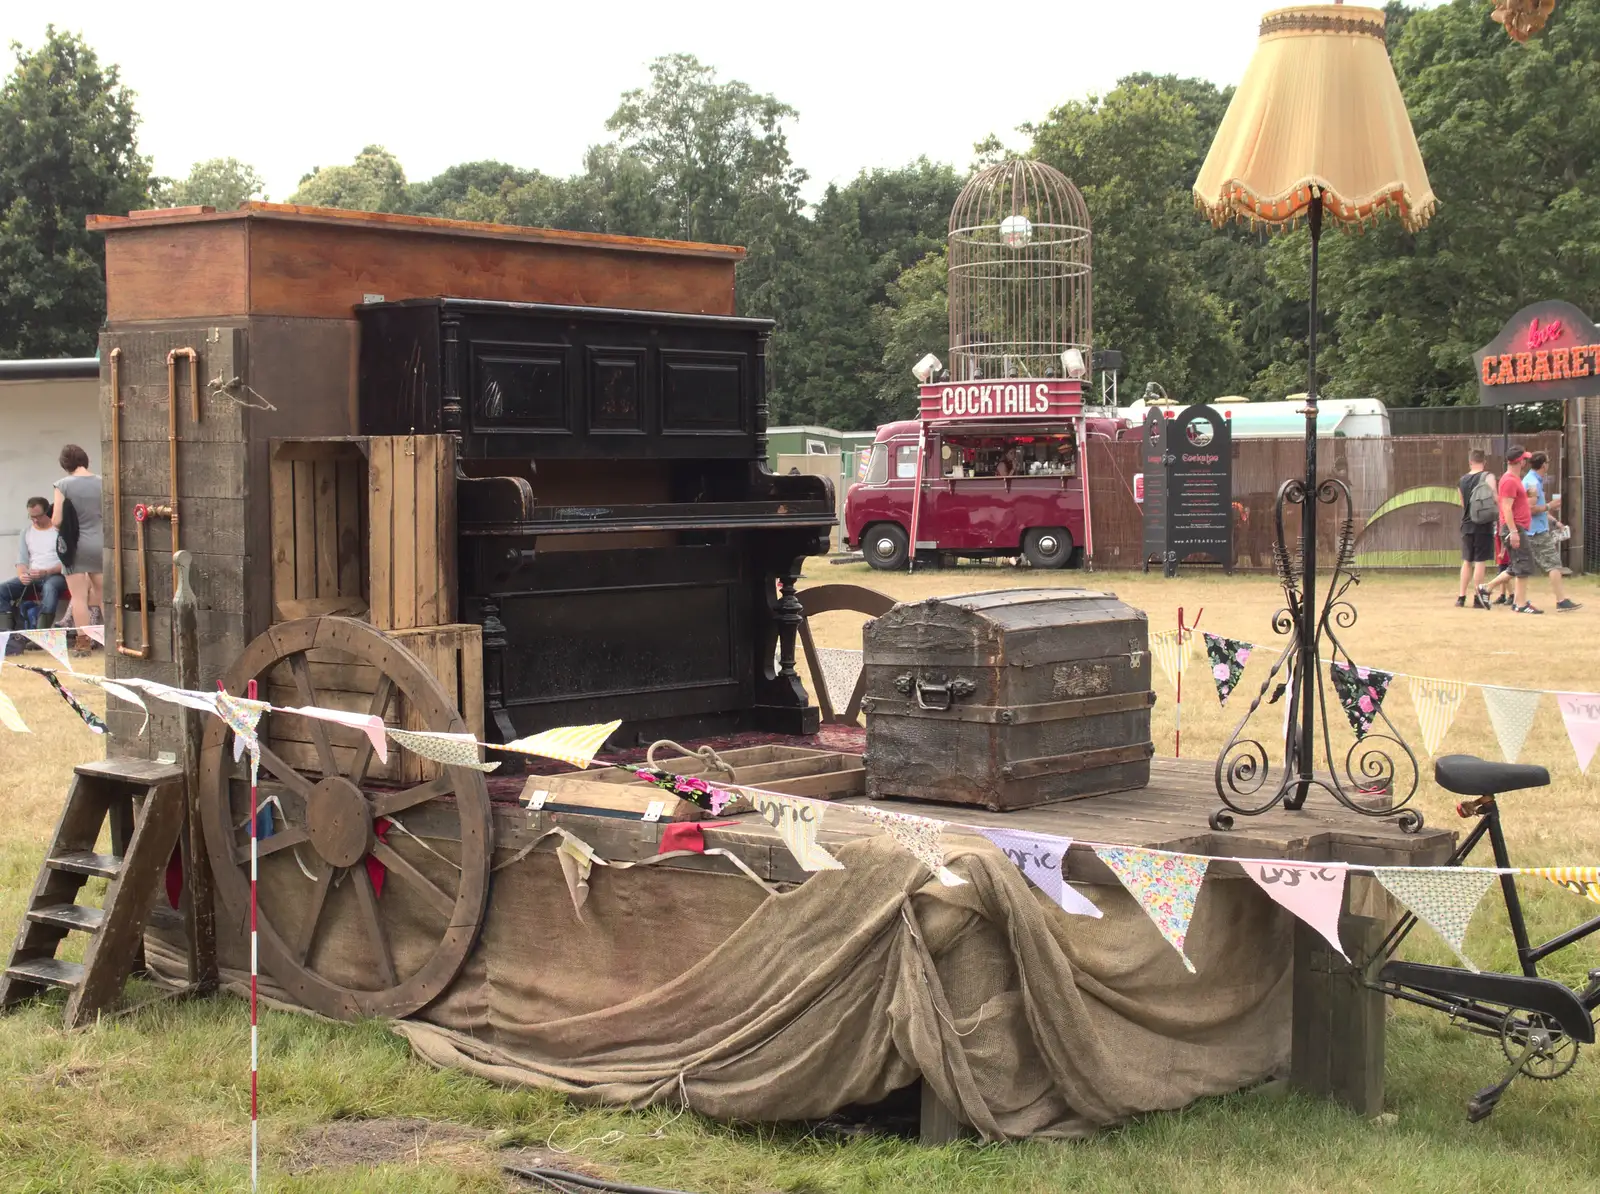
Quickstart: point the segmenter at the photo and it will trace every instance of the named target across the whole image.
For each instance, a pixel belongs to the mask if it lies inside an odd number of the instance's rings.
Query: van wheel
[[[1072,556],[1074,548],[1069,532],[1062,528],[1035,528],[1026,532],[1023,541],[1023,554],[1034,568],[1053,569],[1064,567]]]
[[[866,560],[873,569],[888,571],[905,569],[909,552],[909,541],[906,531],[894,522],[873,525],[862,537],[863,550]]]

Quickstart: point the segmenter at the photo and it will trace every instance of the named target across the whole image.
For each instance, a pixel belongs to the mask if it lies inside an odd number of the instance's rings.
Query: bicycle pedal
[[[1467,1104],[1467,1119],[1469,1123],[1478,1123],[1488,1118],[1493,1112],[1503,1091],[1492,1087],[1476,1094]]]

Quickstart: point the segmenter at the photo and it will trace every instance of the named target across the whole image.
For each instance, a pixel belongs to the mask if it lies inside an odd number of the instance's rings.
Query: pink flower
[[[1241,667],[1245,665],[1250,657],[1251,649],[1248,647],[1240,647],[1236,653],[1237,662]]]
[[[1374,710],[1374,706],[1371,697],[1367,695],[1362,695],[1358,701],[1358,706],[1363,712],[1371,714]]]
[[[1222,681],[1228,681],[1231,677],[1231,670],[1227,664],[1223,663],[1217,663],[1213,669],[1213,675],[1215,679]]]
[[[1375,701],[1381,699],[1381,695],[1376,687],[1369,686],[1368,691],[1368,695]]]

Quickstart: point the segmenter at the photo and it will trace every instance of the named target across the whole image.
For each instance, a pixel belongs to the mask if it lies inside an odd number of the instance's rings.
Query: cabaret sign
[[[1542,302],[1523,309],[1508,322],[1494,341],[1474,354],[1479,380],[1479,400],[1481,405],[1503,405],[1572,399],[1600,394],[1600,329],[1581,311],[1567,302]]]
[[[1079,416],[1082,412],[1082,382],[1068,379],[1019,380],[925,384],[920,391],[920,416],[924,421],[1004,419],[1046,420]]]

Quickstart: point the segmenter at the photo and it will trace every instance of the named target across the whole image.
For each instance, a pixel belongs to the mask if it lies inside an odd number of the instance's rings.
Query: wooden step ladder
[[[143,930],[185,820],[184,773],[181,766],[134,759],[110,759],[78,766],[58,826],[29,901],[10,960],[0,979],[0,1012],[55,986],[68,990],[64,1024],[69,1030],[90,1022],[119,999],[124,983],[142,957]],[[55,957],[68,932],[84,932],[91,935],[81,965]],[[101,908],[76,902],[82,887],[95,875],[111,880]],[[112,844],[110,855],[95,852],[99,836],[109,818]]]

